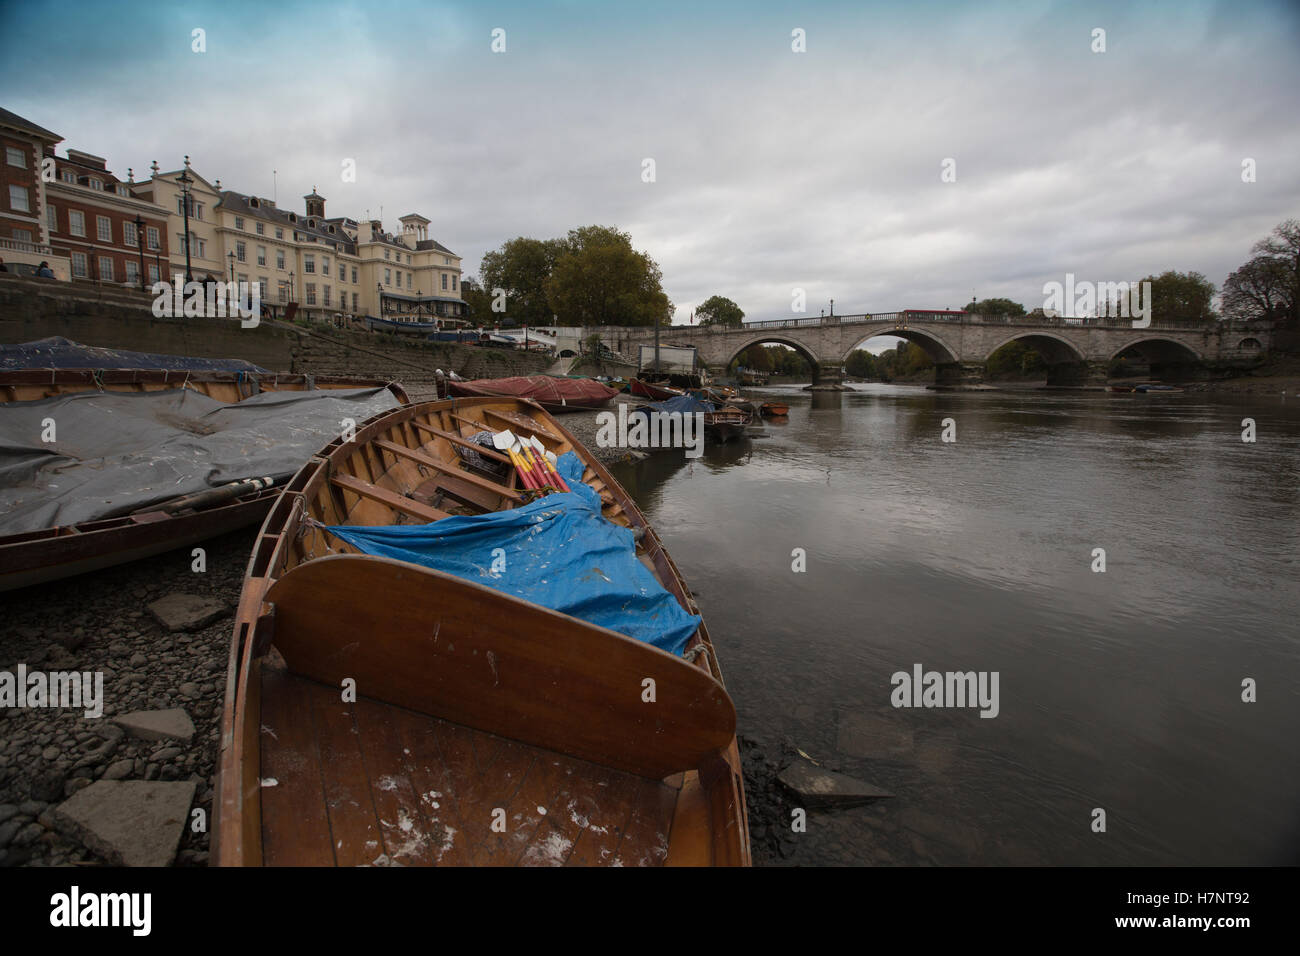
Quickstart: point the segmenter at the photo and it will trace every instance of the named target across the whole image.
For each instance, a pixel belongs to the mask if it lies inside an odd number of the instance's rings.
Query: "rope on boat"
[[[682,655],[684,660],[693,663],[698,656],[703,655],[707,658],[708,654],[708,647],[702,642],[692,648],[684,650]]]

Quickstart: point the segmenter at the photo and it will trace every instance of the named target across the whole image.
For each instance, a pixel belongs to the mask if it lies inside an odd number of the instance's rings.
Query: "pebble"
[[[0,804],[0,824],[4,823],[14,816],[18,814],[19,808],[13,804]]]
[[[120,780],[130,776],[134,769],[134,761],[130,759],[123,759],[115,762],[109,766],[103,775],[103,779],[112,780]]]
[[[143,666],[148,663],[148,657],[144,654],[140,652],[136,652],[131,657],[129,661],[130,666],[135,667]]]
[[[169,747],[158,751],[151,755],[151,760],[159,762],[166,762],[181,754],[182,750],[176,747]]]

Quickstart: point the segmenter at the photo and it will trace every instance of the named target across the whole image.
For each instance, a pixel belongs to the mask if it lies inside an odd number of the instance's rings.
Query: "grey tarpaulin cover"
[[[22,344],[0,344],[0,369],[9,370],[39,368],[66,369],[154,369],[204,371],[219,371],[265,373],[265,369],[244,360],[227,358],[213,359],[129,351],[88,346],[60,337],[51,337]]]
[[[268,392],[228,405],[192,390],[181,389],[146,393],[82,392],[35,401],[0,404],[0,534],[10,534],[116,516],[245,478],[268,476],[280,481],[292,475],[306,460],[342,431],[344,418],[358,423],[399,403],[386,388]],[[55,443],[42,442],[46,419],[53,421]]]

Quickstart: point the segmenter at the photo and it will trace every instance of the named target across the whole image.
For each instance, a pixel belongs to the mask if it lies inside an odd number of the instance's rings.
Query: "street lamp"
[[[189,187],[195,181],[189,176],[190,160],[187,154],[184,160],[185,167],[177,181],[180,185],[183,199],[184,235],[186,258],[186,280],[187,284],[193,281],[191,261],[191,239],[189,225],[190,193]]]
[[[143,254],[144,222],[138,212],[134,222],[137,230],[136,235],[139,263],[139,278],[141,291],[145,292],[145,283]]]
[[[232,250],[228,255],[230,271],[230,280],[233,285],[234,282],[234,274],[235,254]]]
[[[382,283],[377,282],[378,306],[379,318],[384,318],[383,309],[383,292]]]
[[[289,278],[288,303],[292,303],[294,300],[295,288],[294,281],[295,273],[292,271],[289,272]]]

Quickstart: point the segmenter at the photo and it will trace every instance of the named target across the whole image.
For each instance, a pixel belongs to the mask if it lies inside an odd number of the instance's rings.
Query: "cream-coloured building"
[[[151,163],[151,179],[133,185],[132,191],[135,195],[167,210],[169,215],[168,243],[169,261],[165,280],[170,281],[178,274],[185,278],[187,265],[186,249],[187,239],[190,249],[190,270],[194,281],[203,281],[209,274],[218,279],[222,276],[223,250],[217,228],[216,208],[221,196],[218,180],[215,185],[193,171],[186,155],[183,168],[169,172],[161,172],[158,162]],[[190,212],[188,238],[185,231],[184,203],[182,198],[188,192]]]
[[[463,317],[467,308],[460,294],[460,257],[427,236],[428,218],[414,214],[403,217],[400,235],[385,233],[379,220],[360,222],[349,218],[327,218],[324,198],[314,190],[304,198],[303,213],[283,209],[270,199],[223,190],[217,209],[216,229],[226,263],[222,279],[261,283],[264,303],[279,308],[297,302],[298,314],[313,320],[370,316],[406,322]]]

